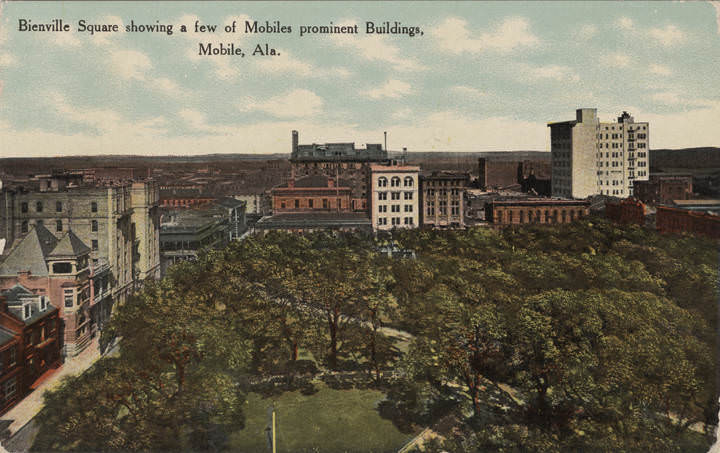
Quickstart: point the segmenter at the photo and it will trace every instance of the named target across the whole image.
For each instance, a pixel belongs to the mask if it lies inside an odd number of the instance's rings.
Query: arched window
[[[378,187],[386,187],[387,185],[387,178],[383,177],[380,177],[378,180]]]
[[[397,177],[392,177],[391,182],[391,187],[399,187],[400,185],[400,178],[396,176]]]
[[[413,178],[409,176],[408,176],[404,178],[404,186],[407,187],[412,187],[414,183]]]
[[[549,211],[547,210],[544,211],[545,223],[548,223],[549,221]]]

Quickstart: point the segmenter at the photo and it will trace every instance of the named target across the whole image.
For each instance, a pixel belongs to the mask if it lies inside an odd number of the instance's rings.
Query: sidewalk
[[[43,406],[43,394],[46,390],[50,390],[56,388],[63,377],[81,374],[101,357],[99,349],[99,336],[91,341],[87,348],[78,355],[68,360],[60,367],[46,373],[40,378],[36,388],[14,407],[0,418],[0,422],[10,423],[8,430],[10,439],[20,429],[39,413]]]

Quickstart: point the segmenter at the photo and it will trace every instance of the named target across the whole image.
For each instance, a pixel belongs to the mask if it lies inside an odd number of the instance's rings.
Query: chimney
[[[384,131],[384,148],[386,152],[387,150],[387,131]]]
[[[299,142],[299,135],[298,131],[294,130],[292,132],[292,154],[294,157],[297,153]]]

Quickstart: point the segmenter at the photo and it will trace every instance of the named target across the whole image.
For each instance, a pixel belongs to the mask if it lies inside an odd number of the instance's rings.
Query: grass
[[[382,419],[376,409],[376,404],[384,398],[383,393],[375,390],[333,390],[321,384],[316,384],[319,391],[311,396],[302,395],[299,391],[285,393],[279,396],[268,398],[252,393],[248,395],[248,400],[245,408],[246,424],[245,429],[229,434],[230,450],[244,452],[268,452],[267,439],[265,431],[269,421],[268,408],[273,404],[276,409],[277,437],[277,453],[290,452],[338,453],[343,452],[395,452],[414,435],[401,433],[390,420]]]

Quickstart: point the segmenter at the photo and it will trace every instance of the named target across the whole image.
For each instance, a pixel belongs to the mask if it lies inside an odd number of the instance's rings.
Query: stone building
[[[576,120],[552,123],[548,123],[551,133],[552,175],[552,197],[585,198],[595,194],[617,196],[622,198],[634,195],[634,182],[648,180],[649,164],[649,126],[647,122],[635,122],[633,117],[624,111],[614,123],[599,122],[596,109],[577,109]]]
[[[547,199],[523,199],[521,200],[494,200],[485,204],[485,221],[500,226],[523,224],[549,224],[568,223],[589,215],[590,201]]]
[[[465,194],[470,178],[468,173],[433,172],[420,175],[420,211],[421,225],[429,227],[458,228],[465,226]]]
[[[0,289],[10,290],[19,284],[36,295],[44,297],[59,310],[59,315],[63,322],[63,353],[68,356],[74,356],[83,350],[89,343],[96,321],[91,315],[91,286],[89,256],[91,250],[70,230],[58,239],[43,226],[37,224],[16,243],[0,266]]]
[[[116,185],[93,185],[84,183],[77,175],[57,175],[42,179],[33,187],[3,188],[0,201],[0,237],[5,238],[9,247],[29,231],[32,226],[44,226],[54,234],[59,236],[70,230],[84,243],[90,246],[90,266],[100,265],[101,261],[107,262],[111,274],[112,294],[114,299],[123,300],[144,278],[158,278],[160,273],[158,190],[157,185],[150,180],[142,182],[126,182]]]
[[[371,164],[385,163],[389,162],[387,151],[379,144],[367,144],[365,148],[356,148],[354,143],[299,144],[299,135],[297,131],[292,131],[292,150],[290,159],[291,167],[291,179],[296,179],[312,175],[322,175],[333,178],[336,182],[342,180],[346,181],[351,190],[351,196],[350,207],[353,212],[367,211],[368,186],[369,170]]]
[[[668,204],[675,200],[686,200],[692,198],[693,192],[693,184],[692,175],[688,174],[660,173],[651,173],[648,181],[636,181],[635,186],[634,197],[645,203],[653,205],[662,204]]]
[[[395,228],[418,228],[420,216],[419,187],[419,175],[420,167],[416,166],[392,165],[370,165],[370,191],[368,203],[370,207],[373,230],[389,230]]]

